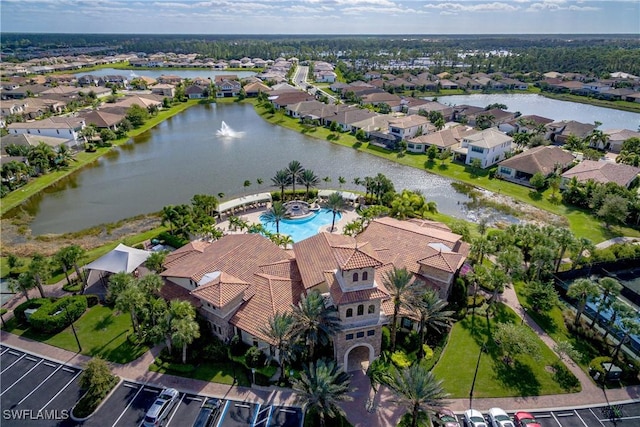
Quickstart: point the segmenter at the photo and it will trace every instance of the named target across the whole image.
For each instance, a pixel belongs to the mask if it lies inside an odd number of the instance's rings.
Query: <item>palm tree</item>
[[[612,329],[616,327],[616,320],[619,318],[626,318],[631,316],[634,311],[632,307],[623,301],[619,299],[615,299],[611,304],[612,315],[606,325],[605,329],[605,333],[603,336],[603,342],[607,343],[606,339]]]
[[[393,305],[393,312],[390,331],[391,345],[391,352],[395,351],[398,315],[401,308],[411,308],[413,300],[415,302],[415,294],[418,289],[418,282],[414,280],[412,274],[405,268],[399,268],[395,267],[392,271],[386,273],[383,279],[383,283],[391,297]]]
[[[603,309],[608,309],[611,305],[613,301],[620,293],[622,289],[622,285],[616,280],[612,278],[608,277],[604,277],[597,280],[601,290],[598,300],[597,308],[591,323],[590,327],[593,328],[600,314]]]
[[[589,279],[582,278],[574,281],[567,289],[567,296],[578,300],[578,305],[574,325],[579,326],[579,321],[588,300],[595,297],[600,293],[597,284]]]
[[[354,399],[347,394],[350,392],[350,377],[344,372],[337,367],[334,361],[328,361],[320,360],[316,363],[311,363],[301,374],[300,378],[295,380],[292,385],[293,388],[296,392],[298,402],[302,404],[305,410],[315,414],[319,417],[320,425],[322,427],[326,426],[326,421],[325,417],[335,418],[339,415],[345,417],[346,415],[342,408],[339,406],[339,402],[348,401]]]
[[[387,353],[382,353],[379,357],[373,360],[369,365],[367,369],[366,374],[370,381],[371,387],[374,393],[372,400],[372,402],[374,401],[379,389],[379,385],[386,384],[388,380],[389,373],[388,364],[385,359],[385,354]]]
[[[54,255],[54,259],[62,268],[65,274],[68,283],[70,286],[70,280],[68,272],[71,268],[75,269],[79,281],[80,279],[82,286],[81,293],[83,293],[87,285],[87,278],[79,269],[78,262],[84,255],[86,251],[77,245],[71,245],[62,248]]]
[[[419,414],[424,412],[428,416],[432,415],[440,408],[446,405],[445,400],[448,396],[443,389],[441,380],[437,380],[434,375],[420,364],[416,363],[409,367],[401,370],[396,370],[389,378],[387,385],[395,395],[395,399],[397,403],[407,408],[411,414],[411,427],[417,427]]]
[[[581,237],[576,244],[576,255],[572,265],[573,269],[577,268],[582,260],[585,251],[592,255],[595,249],[595,246],[592,241],[587,238]]]
[[[157,293],[164,286],[164,282],[161,276],[156,273],[151,273],[145,275],[137,280],[137,285],[142,289],[145,294],[149,295]]]
[[[640,334],[640,312],[636,310],[632,312],[630,316],[622,318],[620,321],[620,327],[623,331],[623,335],[616,346],[612,356],[614,363],[616,359],[621,348],[627,340],[629,336],[634,335]]]
[[[13,292],[21,291],[28,302],[30,299],[28,292],[34,285],[34,282],[28,272],[24,272],[19,275],[17,279],[12,277],[9,278],[7,282],[9,289]]]
[[[576,239],[574,235],[570,229],[562,227],[557,228],[553,229],[552,234],[553,239],[555,240],[559,248],[558,256],[556,260],[555,266],[555,270],[557,273],[559,269],[566,250],[576,245]]]
[[[132,281],[126,285],[126,287],[119,292],[115,299],[115,307],[122,312],[129,312],[134,332],[137,335],[140,331],[140,327],[138,315],[138,309],[144,306],[147,300],[146,294]]]
[[[162,220],[161,224],[164,226],[168,224],[169,226],[169,230],[170,234],[173,234],[173,229],[174,223],[177,218],[177,212],[174,206],[170,205],[163,207],[161,212]]]
[[[443,328],[448,328],[453,321],[454,311],[446,310],[448,303],[440,298],[437,291],[433,289],[429,289],[421,296],[414,294],[417,298],[411,302],[419,314],[419,327],[420,345],[418,354],[418,358],[421,359],[425,356],[423,346],[427,329],[432,329],[441,332]]]
[[[36,287],[37,287],[42,298],[45,297],[43,285],[49,278],[51,274],[50,260],[41,254],[37,253],[33,255],[30,265],[29,263],[28,271],[33,279]]]
[[[311,169],[305,169],[300,177],[300,183],[306,187],[306,193],[305,197],[308,201],[309,197],[309,191],[311,187],[315,187],[319,184],[320,180]]]
[[[270,349],[270,358],[275,359],[275,352],[273,348],[274,346],[277,353],[281,369],[280,378],[286,377],[286,369],[284,361],[288,358],[284,356],[286,346],[287,346],[291,337],[292,328],[294,319],[290,313],[281,313],[277,312],[274,316],[270,317],[268,321],[268,327],[264,327],[260,329],[260,332],[266,336],[273,344]]]
[[[293,196],[294,200],[296,198],[295,185],[299,180],[304,170],[304,169],[298,160],[292,160],[288,165],[287,170],[291,184],[292,184]]]
[[[287,209],[282,202],[275,201],[277,202],[273,202],[271,208],[266,211],[260,215],[260,220],[265,223],[275,224],[276,228],[276,233],[280,234],[279,227],[280,221],[287,217]]]
[[[279,187],[281,191],[281,201],[284,201],[284,194],[286,186],[288,186],[290,182],[290,177],[288,171],[285,169],[276,172],[276,174],[272,179],[271,177],[272,182],[275,186]]]
[[[338,332],[340,325],[340,321],[337,312],[333,307],[329,308],[325,306],[324,299],[320,293],[316,291],[312,291],[307,295],[302,297],[298,304],[293,307],[292,315],[294,319],[294,323],[292,331],[292,335],[302,339],[308,350],[308,360],[314,360],[316,345],[327,345],[331,336]]]
[[[335,221],[337,214],[345,212],[345,204],[344,200],[339,192],[333,192],[328,198],[325,204],[325,208],[331,211],[333,215],[332,222],[331,231],[333,232],[335,228]]]
[[[243,184],[243,185],[245,189],[245,190],[249,188],[251,185],[252,184],[250,180],[245,180]]]
[[[482,235],[473,240],[471,247],[470,253],[475,259],[478,264],[483,264],[484,257],[487,253],[491,253],[494,249],[494,246],[487,236]]]
[[[194,340],[200,336],[199,326],[194,315],[194,319],[186,318],[175,319],[172,323],[172,328],[173,332],[171,336],[172,340],[178,345],[182,345],[182,364],[186,363],[186,356],[187,346],[191,344]]]

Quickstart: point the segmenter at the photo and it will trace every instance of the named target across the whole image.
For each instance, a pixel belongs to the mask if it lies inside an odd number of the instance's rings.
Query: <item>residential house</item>
[[[118,114],[110,113],[106,111],[98,110],[93,110],[91,111],[78,113],[80,114],[77,116],[83,118],[86,124],[89,125],[93,124],[97,129],[109,129],[113,131],[117,130],[119,124],[124,120],[125,116],[124,114]]]
[[[215,77],[216,97],[220,98],[227,97],[235,97],[239,95],[242,88],[241,84],[236,75],[220,75]]]
[[[437,147],[438,151],[442,152],[447,149],[452,150],[459,147],[464,137],[478,132],[478,131],[470,127],[460,125],[456,126],[451,126],[439,131],[434,131],[412,138],[407,141],[407,151],[417,153],[424,153],[432,145]]]
[[[158,84],[167,84],[174,85],[174,86],[178,85],[183,81],[182,77],[175,75],[161,75],[156,79]]]
[[[554,173],[560,174],[573,164],[575,159],[573,154],[556,146],[537,146],[500,162],[497,170],[496,175],[504,179],[512,181],[524,185],[528,185],[531,178],[538,173],[546,177]]]
[[[434,129],[433,125],[431,125],[427,118],[420,115],[411,115],[394,119],[389,122],[389,133],[399,140],[407,140],[421,134],[425,134]]]
[[[401,103],[402,99],[397,95],[382,91],[377,91],[373,93],[364,94],[360,95],[361,103],[363,105],[372,105],[377,107],[383,104],[387,104],[391,109],[393,111],[399,112],[401,108]]]
[[[337,111],[333,116],[324,117],[323,124],[326,126],[330,126],[333,122],[337,123],[342,131],[349,132],[353,130],[353,123],[360,123],[367,119],[373,118],[378,116],[377,113],[364,109],[353,107],[354,108],[345,109]]]
[[[603,131],[607,137],[608,141],[607,145],[605,149],[614,153],[619,153],[621,149],[623,144],[627,139],[634,138],[640,138],[640,132],[626,129],[611,129]]]
[[[449,106],[435,101],[425,101],[427,102],[420,105],[409,107],[406,114],[418,114],[427,116],[432,111],[436,111],[440,112],[443,116],[445,122],[448,122],[454,120],[454,107]]]
[[[261,93],[268,93],[271,91],[270,87],[260,82],[254,82],[248,84],[244,86],[245,95],[248,97],[257,97]]]
[[[9,133],[14,135],[21,134],[48,136],[56,138],[66,138],[68,146],[75,146],[79,138],[79,133],[85,126],[85,122],[83,118],[67,117],[51,117],[40,120],[25,122],[18,122],[7,125],[7,129]]]
[[[579,182],[584,183],[591,180],[592,181],[605,184],[609,182],[613,182],[623,187],[630,188],[637,180],[640,173],[640,168],[624,164],[620,164],[609,161],[603,161],[583,160],[582,162],[562,174],[562,188],[565,188],[568,182],[575,178]]]
[[[560,145],[565,144],[569,136],[572,135],[580,139],[583,139],[589,135],[597,127],[593,124],[587,124],[571,120],[569,121],[566,120],[562,121],[549,123],[546,127],[548,138],[553,143]]]
[[[32,147],[44,143],[52,148],[56,148],[62,145],[68,145],[69,139],[65,137],[54,137],[37,134],[19,133],[21,134],[9,134],[0,138],[0,143],[2,151],[2,156],[4,157],[6,153],[6,147],[12,145]]]
[[[176,87],[172,84],[167,84],[159,83],[151,87],[151,93],[157,95],[164,97],[171,98],[175,97],[175,93]]]
[[[185,95],[190,99],[199,99],[206,98],[208,91],[208,86],[204,86],[200,85],[192,84],[185,89]]]
[[[347,371],[359,369],[379,355],[381,350],[382,326],[388,324],[393,308],[384,281],[387,274],[395,268],[407,268],[421,287],[435,289],[446,299],[454,279],[469,252],[469,246],[442,224],[424,220],[404,221],[382,217],[371,222],[365,231],[355,238],[338,234],[322,233],[294,244],[291,251],[284,250],[259,234],[231,234],[213,242],[193,242],[169,254],[165,261],[166,270],[161,274],[166,281],[160,293],[167,298],[177,297],[194,302],[199,312],[209,323],[214,334],[225,341],[237,334],[245,344],[254,345],[268,353],[274,344],[263,331],[274,314],[290,312],[305,294],[316,291],[322,295],[327,306],[336,308],[342,328],[332,338],[335,361]]]
[[[474,159],[479,159],[481,168],[487,168],[499,162],[505,158],[507,152],[511,152],[513,139],[509,136],[501,132],[496,128],[489,128],[471,135],[465,136],[462,140],[459,148],[454,149],[454,153],[456,160],[464,162],[466,164],[472,164]]]
[[[546,125],[553,122],[553,120],[545,117],[534,115],[524,115],[502,123],[498,127],[502,132],[510,134],[517,133],[535,133],[540,131],[544,134],[546,131]]]
[[[468,112],[466,115],[467,120],[467,124],[471,126],[479,126],[483,120],[491,126],[497,126],[501,124],[506,123],[516,118],[516,113],[514,113],[503,110],[497,108],[493,108],[493,109],[477,111],[475,112]]]
[[[279,91],[276,93],[271,92],[269,99],[276,109],[284,108],[290,105],[305,101],[310,101],[315,100],[314,96],[302,91],[296,90],[290,91],[289,89],[284,91]]]

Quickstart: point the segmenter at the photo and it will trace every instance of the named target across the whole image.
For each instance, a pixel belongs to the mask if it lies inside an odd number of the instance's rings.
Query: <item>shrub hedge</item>
[[[27,301],[17,306],[14,310],[14,315],[19,323],[25,323],[27,319],[24,313],[26,310],[33,309],[39,309],[41,306],[50,304],[56,299],[48,298],[35,298]]]
[[[65,328],[72,322],[78,319],[87,310],[87,298],[82,295],[78,296],[69,296],[61,298],[52,303],[43,305],[30,317],[29,322],[34,328],[45,333],[51,333]]]

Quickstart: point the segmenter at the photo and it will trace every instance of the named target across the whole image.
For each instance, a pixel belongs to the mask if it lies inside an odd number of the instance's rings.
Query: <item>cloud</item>
[[[504,2],[477,3],[477,2],[468,3],[456,2],[458,3],[448,2],[441,3],[431,3],[423,5],[426,8],[440,10],[444,12],[454,13],[457,12],[475,12],[498,11],[512,12],[520,9],[520,7]]]

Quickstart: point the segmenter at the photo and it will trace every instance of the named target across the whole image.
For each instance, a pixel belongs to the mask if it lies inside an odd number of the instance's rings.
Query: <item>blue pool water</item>
[[[330,210],[322,209],[312,216],[302,219],[286,219],[281,221],[279,225],[280,233],[285,234],[290,236],[294,242],[298,242],[315,235],[325,226],[329,227],[331,225],[333,218],[333,214]],[[275,224],[261,222],[268,232],[276,233],[276,228]],[[341,214],[336,214],[336,223],[341,219]]]

